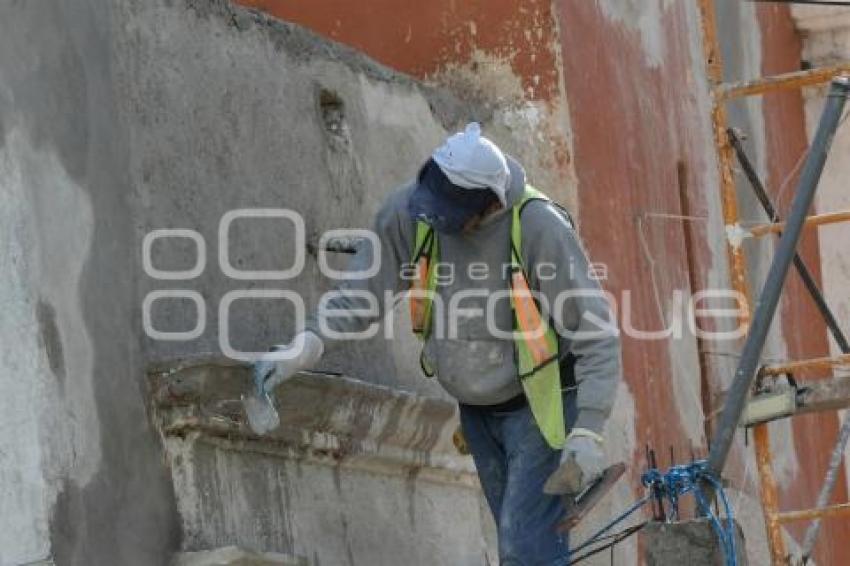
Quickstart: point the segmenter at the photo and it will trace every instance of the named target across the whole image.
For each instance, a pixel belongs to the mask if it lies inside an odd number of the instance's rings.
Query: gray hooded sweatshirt
[[[495,406],[522,393],[514,357],[514,341],[509,335],[513,320],[509,297],[510,231],[513,217],[509,208],[493,214],[472,232],[448,235],[438,233],[440,263],[437,289],[432,312],[432,331],[424,344],[423,355],[443,387],[462,404]],[[620,343],[610,310],[578,237],[567,215],[554,204],[538,200],[527,203],[521,213],[522,237],[521,253],[530,286],[559,336],[559,355],[574,355],[578,414],[575,426],[600,432],[611,410],[622,369]],[[417,183],[413,181],[391,192],[378,213],[373,229],[381,243],[379,270],[372,278],[344,282],[337,294],[307,319],[307,328],[322,337],[327,350],[336,340],[321,329],[320,320],[337,334],[363,331],[383,317],[387,293],[399,298],[410,286],[410,262],[417,228],[407,212],[407,202]],[[506,197],[508,208],[520,200],[525,189],[525,170],[509,155],[510,183]],[[348,269],[363,270],[373,264],[374,248],[363,239]],[[363,296],[364,291],[377,299],[370,304]]]

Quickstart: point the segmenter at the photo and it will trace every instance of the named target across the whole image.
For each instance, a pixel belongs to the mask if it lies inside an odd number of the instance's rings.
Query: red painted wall
[[[431,0],[419,2],[402,2],[395,0],[370,0],[366,3],[347,0],[239,0],[243,4],[261,9],[288,21],[296,22],[333,39],[353,46],[386,65],[420,78],[429,78],[449,64],[468,61],[475,49],[509,59],[515,73],[521,78],[528,97],[537,100],[548,100],[555,96],[558,86],[558,76],[555,61],[555,33],[550,1],[544,0]]]
[[[582,234],[594,258],[609,264],[611,276],[606,287],[619,298],[625,290],[632,293],[631,317],[636,327],[650,331],[665,328],[655,297],[660,296],[664,311],[669,311],[667,301],[675,289],[689,290],[688,262],[682,221],[647,217],[639,224],[638,218],[647,213],[681,215],[680,182],[686,184],[692,215],[707,215],[704,198],[718,187],[701,186],[701,174],[712,162],[713,143],[701,134],[704,109],[699,108],[696,98],[683,89],[692,70],[688,44],[690,40],[683,5],[677,4],[665,12],[661,28],[667,41],[664,65],[653,65],[644,54],[640,31],[607,19],[596,2],[558,1],[567,97],[571,111],[574,159],[578,176]],[[639,340],[623,337],[625,378],[635,399],[637,444],[632,462],[633,480],[637,485],[639,473],[646,466],[643,449],[646,442],[663,454],[660,465],[668,465],[670,445],[679,458],[688,457],[692,439],[687,437],[675,403],[669,340]],[[697,231],[694,243],[703,263],[711,259],[704,234]],[[697,451],[706,447],[693,438]],[[695,403],[700,403],[697,389]]]

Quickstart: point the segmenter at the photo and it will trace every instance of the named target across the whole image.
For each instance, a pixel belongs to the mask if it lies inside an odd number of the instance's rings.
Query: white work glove
[[[290,344],[272,347],[271,351],[253,364],[253,375],[256,395],[260,396],[271,393],[276,387],[293,376],[300,371],[314,366],[321,358],[324,348],[321,338],[310,330],[299,332]]]
[[[575,428],[569,434],[562,450],[560,467],[547,479],[543,489],[545,493],[552,495],[580,493],[602,474],[605,468],[606,460],[603,448],[603,438],[598,434],[590,430],[581,428]]]

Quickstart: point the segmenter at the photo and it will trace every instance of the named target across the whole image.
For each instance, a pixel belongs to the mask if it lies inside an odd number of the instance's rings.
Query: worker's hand
[[[603,438],[598,434],[587,429],[577,428],[572,430],[566,440],[561,456],[561,463],[558,469],[549,477],[544,486],[543,491],[548,494],[578,494],[599,477],[604,471],[606,462],[603,446]]]
[[[254,385],[258,396],[270,393],[279,385],[300,371],[314,366],[321,357],[324,349],[323,342],[313,331],[303,331],[298,334],[289,345],[274,346],[270,352],[254,363],[253,370]]]

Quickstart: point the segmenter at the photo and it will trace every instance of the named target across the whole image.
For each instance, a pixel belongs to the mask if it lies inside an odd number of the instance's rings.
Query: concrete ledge
[[[176,556],[171,566],[307,566],[308,562],[305,558],[295,558],[279,553],[265,553],[259,554],[247,551],[235,546],[229,546],[212,550],[181,553]]]
[[[222,554],[245,550],[267,560],[269,552],[305,558],[312,564],[349,564],[395,565],[402,555],[412,564],[480,564],[495,561],[495,532],[479,487],[471,458],[458,454],[451,439],[457,425],[456,407],[453,402],[416,395],[336,375],[301,373],[276,391],[282,425],[267,436],[256,436],[247,426],[239,397],[251,387],[250,367],[219,357],[205,357],[168,361],[149,368],[150,406],[155,424],[162,437],[180,516],[183,552],[236,547]],[[280,564],[251,557],[223,564]]]
[[[477,479],[471,458],[459,454],[451,441],[458,424],[456,404],[444,400],[424,397],[337,375],[301,373],[277,389],[276,398],[281,419],[281,426],[266,436],[255,435],[247,425],[240,398],[251,386],[250,368],[246,365],[217,356],[201,356],[158,363],[149,368],[149,380],[154,422],[163,436],[193,437],[197,441],[212,443],[219,447],[332,465],[407,476],[415,469],[419,479],[477,486]]]

